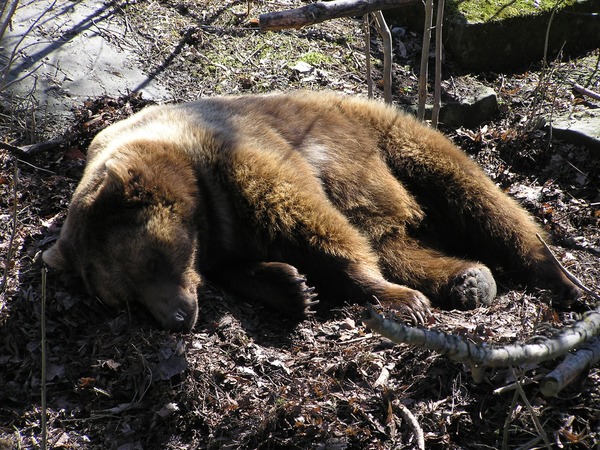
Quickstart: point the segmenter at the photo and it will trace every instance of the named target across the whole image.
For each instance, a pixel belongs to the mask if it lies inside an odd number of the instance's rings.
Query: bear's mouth
[[[197,312],[195,311],[191,312],[180,308],[171,314],[171,317],[166,318],[161,324],[164,328],[173,331],[190,332],[194,325],[195,325]]]
[[[198,314],[198,306],[196,290],[196,285],[188,286],[172,283],[153,283],[144,289],[139,300],[142,305],[146,307],[163,328],[173,331],[190,331],[194,326],[196,322]]]

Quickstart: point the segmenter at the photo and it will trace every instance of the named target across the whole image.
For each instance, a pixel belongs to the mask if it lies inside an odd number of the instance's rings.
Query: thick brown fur
[[[89,290],[111,305],[138,299],[168,329],[190,329],[197,319],[197,291],[206,275],[230,290],[292,314],[302,314],[312,303],[314,285],[320,298],[347,301],[379,301],[422,317],[429,309],[429,299],[440,306],[467,308],[492,301],[497,289],[488,266],[521,275],[531,285],[553,288],[571,299],[579,292],[561,273],[534,235],[544,233],[528,214],[487,178],[481,169],[446,138],[396,110],[378,103],[325,93],[299,93],[207,99],[183,105],[151,107],[101,132],[89,147],[87,168],[75,193],[59,241],[43,255],[49,265],[80,276]]]

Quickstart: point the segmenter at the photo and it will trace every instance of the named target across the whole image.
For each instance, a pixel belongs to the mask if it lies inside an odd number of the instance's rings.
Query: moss
[[[467,0],[463,1],[457,0],[452,0],[447,3],[447,14],[450,15],[464,17],[469,23],[481,23],[528,15],[534,15],[549,11],[556,7],[560,9],[566,6],[574,4],[577,0]]]
[[[310,52],[306,53],[299,58],[299,61],[303,61],[312,66],[319,66],[323,64],[331,64],[333,61],[331,57],[327,55],[318,52],[312,51],[308,51]]]

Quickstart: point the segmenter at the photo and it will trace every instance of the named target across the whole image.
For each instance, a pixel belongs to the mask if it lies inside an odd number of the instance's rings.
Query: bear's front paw
[[[466,270],[455,277],[450,292],[451,305],[456,309],[465,310],[473,309],[481,305],[490,305],[497,293],[497,286],[490,270],[484,266],[478,266]]]
[[[252,284],[255,288],[252,293],[254,297],[273,308],[289,316],[302,318],[316,313],[312,308],[320,302],[316,298],[315,288],[308,285],[306,277],[298,272],[294,266],[285,263],[275,262],[264,262],[253,265],[251,272]]]
[[[290,304],[292,315],[301,316],[306,316],[313,315],[317,312],[311,308],[319,304],[319,300],[316,298],[317,294],[314,287],[307,285],[307,281],[305,276],[301,274],[297,274],[294,280],[296,287],[292,291],[292,300]]]
[[[412,321],[416,325],[425,325],[431,315],[430,306],[430,301],[424,294],[419,291],[402,286],[395,285],[391,284],[386,290],[381,297],[377,297],[383,304],[393,307],[397,314],[404,320]]]

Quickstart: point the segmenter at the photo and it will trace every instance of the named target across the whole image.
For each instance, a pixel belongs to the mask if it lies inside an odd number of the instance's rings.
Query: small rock
[[[586,110],[563,116],[558,117],[550,124],[553,134],[558,138],[577,145],[583,145],[600,156],[600,110],[594,109],[586,109]]]
[[[347,318],[339,324],[342,329],[349,330],[353,329],[357,326],[356,325],[354,320],[350,318]]]
[[[491,120],[498,110],[497,94],[493,89],[475,81],[471,80],[472,85],[467,94],[462,94],[448,101],[442,102],[439,115],[439,122],[449,127],[457,128],[463,126],[469,128],[474,128],[487,121]],[[432,105],[426,105],[425,118],[430,120],[432,115]],[[416,114],[417,109],[416,105],[407,108],[409,112]]]
[[[441,105],[439,121],[445,125],[455,127],[464,126],[469,128],[473,128],[490,119],[495,115],[498,109],[497,94],[492,88],[476,83],[471,92],[467,95],[454,101],[447,102]]]
[[[168,403],[162,407],[157,413],[162,419],[167,418],[171,416],[176,412],[179,411],[179,406],[175,403]]]
[[[302,74],[311,72],[314,68],[309,64],[303,61],[298,61],[295,65],[291,67],[292,70],[298,73]]]

